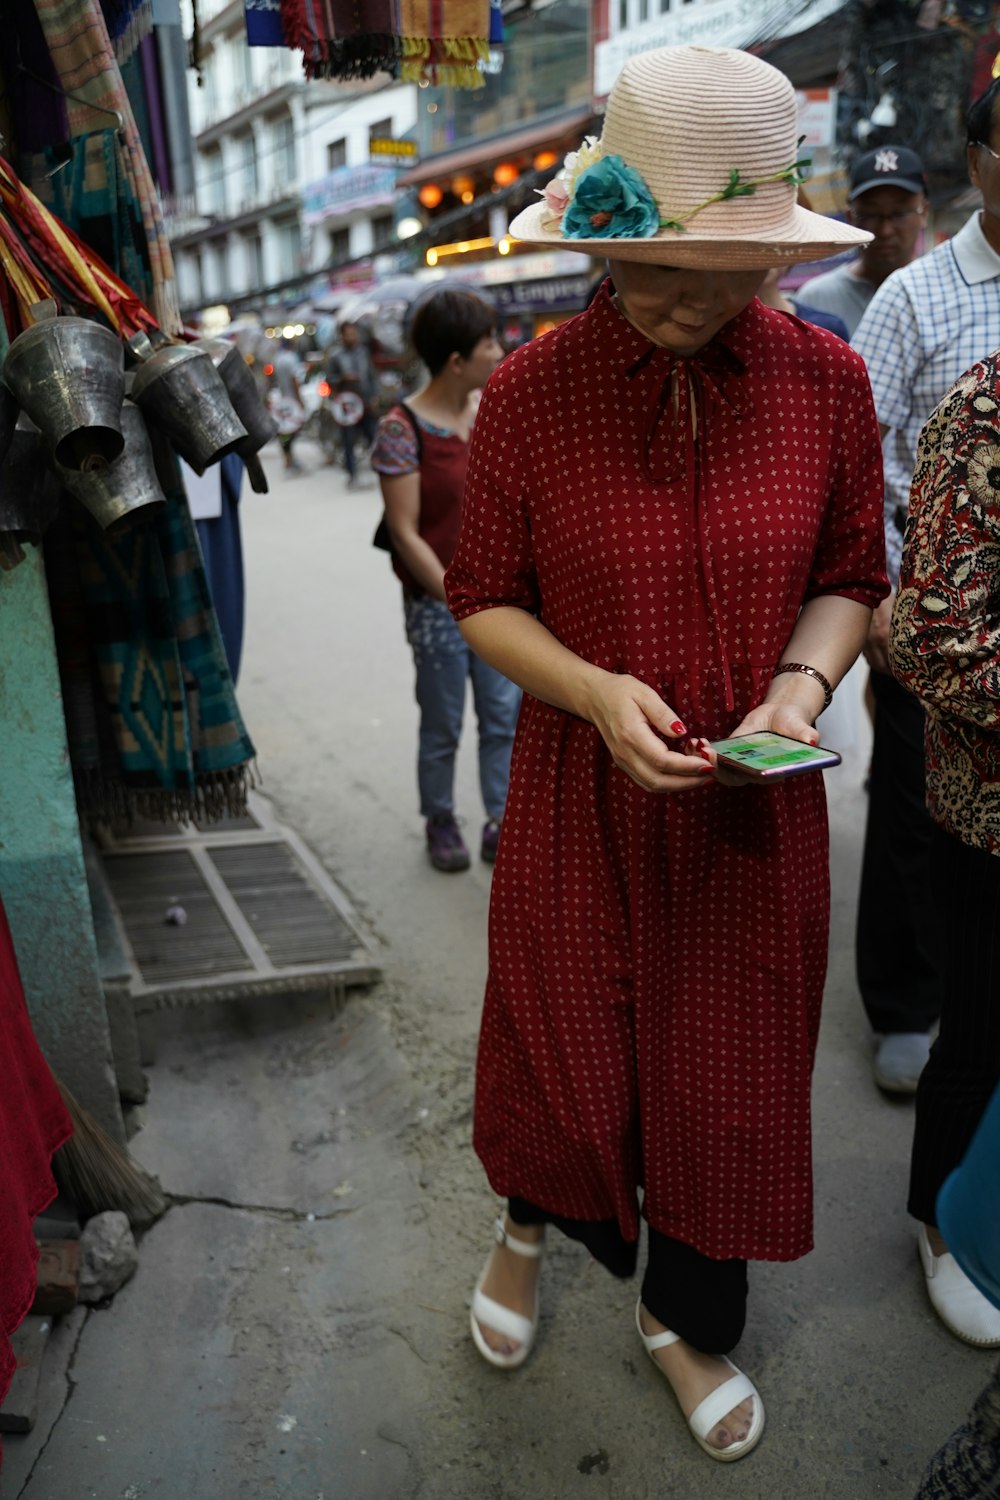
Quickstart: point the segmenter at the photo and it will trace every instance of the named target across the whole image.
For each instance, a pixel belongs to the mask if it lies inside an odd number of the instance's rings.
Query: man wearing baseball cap
[[[801,291],[809,305],[841,317],[851,337],[875,291],[890,274],[913,260],[925,221],[927,202],[927,181],[923,165],[917,153],[900,145],[883,145],[858,157],[851,168],[848,199],[848,218],[856,227],[869,231],[874,237],[851,261],[805,283]]]

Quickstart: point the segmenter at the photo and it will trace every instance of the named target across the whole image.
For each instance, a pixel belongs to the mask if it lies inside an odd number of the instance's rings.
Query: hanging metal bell
[[[106,531],[112,532],[123,530],[138,518],[146,519],[165,506],[165,498],[157,476],[150,439],[142,412],[131,400],[125,400],[122,409],[121,418],[125,444],[122,454],[110,465],[96,465],[85,471],[72,471],[56,464],[56,470],[62,483]]]
[[[172,344],[159,348],[134,371],[130,394],[150,420],[168,436],[176,450],[199,475],[213,463],[237,449],[248,436],[246,428],[236,415],[225,386],[210,357],[195,345]]]
[[[3,363],[2,378],[19,404],[37,426],[60,463],[68,469],[78,469],[94,459],[110,464],[125,446],[119,419],[124,392],[124,350],[117,335],[95,322],[79,317],[54,315],[54,304],[48,304],[52,314],[42,316],[11,343]]]
[[[268,493],[268,483],[256,454],[278,433],[278,425],[261,398],[254,377],[238,347],[227,340],[204,338],[196,341],[195,347],[203,349],[210,357],[225,385],[236,414],[247,430],[247,439],[235,450],[244,461],[253,489],[259,493]]]

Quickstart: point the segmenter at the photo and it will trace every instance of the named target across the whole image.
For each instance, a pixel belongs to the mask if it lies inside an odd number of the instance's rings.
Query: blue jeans
[[[416,671],[416,698],[420,711],[417,770],[421,812],[424,817],[453,810],[454,771],[465,706],[467,681],[471,680],[478,725],[480,789],[488,818],[502,818],[506,801],[512,745],[521,695],[519,688],[476,656],[465,642],[445,603],[426,596],[403,595],[407,639],[412,649]]]
[[[360,433],[364,441],[366,447],[370,447],[374,439],[376,423],[374,416],[367,409],[360,422],[352,426],[345,426],[340,429],[344,462],[349,478],[353,479],[356,474],[355,443]]]

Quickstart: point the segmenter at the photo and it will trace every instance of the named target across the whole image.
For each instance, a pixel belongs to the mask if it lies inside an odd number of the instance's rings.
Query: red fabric
[[[793,1259],[812,1248],[810,1084],[825,972],[829,905],[826,813],[822,777],[807,775],[770,788],[730,789],[714,783],[678,796],[648,794],[615,768],[596,728],[525,695],[490,910],[490,962],[477,1068],[474,1141],[494,1189],[573,1219],[617,1218],[627,1239],[638,1235],[638,1186],[649,1223],[714,1258]],[[446,581],[457,618],[504,603],[538,610],[545,625],[578,655],[608,670],[634,674],[655,688],[694,734],[722,737],[761,699],[805,599],[829,591],[873,605],[885,594],[881,449],[867,378],[860,358],[838,337],[753,302],[696,358],[683,360],[651,345],[613,308],[606,288],[587,313],[507,357],[487,386],[473,435],[460,544]]]
[[[9,1338],[27,1314],[35,1294],[37,1250],[32,1230],[33,1219],[55,1196],[56,1188],[51,1172],[51,1154],[73,1133],[70,1119],[31,1028],[8,924],[0,901],[0,1139],[0,1405],[8,1390],[15,1366]]]

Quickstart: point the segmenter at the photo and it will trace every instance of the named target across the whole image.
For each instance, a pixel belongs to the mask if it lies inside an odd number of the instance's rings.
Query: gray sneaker
[[[931,1041],[930,1035],[926,1033],[895,1033],[879,1037],[874,1062],[874,1075],[877,1085],[885,1091],[892,1093],[911,1094],[916,1092],[920,1076],[928,1059]]]

